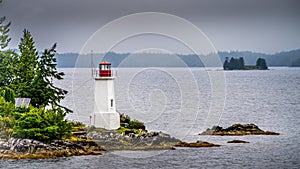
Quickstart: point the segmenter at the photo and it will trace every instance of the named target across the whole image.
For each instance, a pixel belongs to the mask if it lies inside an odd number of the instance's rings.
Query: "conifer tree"
[[[9,22],[5,24],[6,19],[5,15],[4,17],[1,17],[0,20],[0,48],[1,50],[5,49],[8,45],[11,39],[8,34],[9,32],[9,28],[11,24],[11,22]]]
[[[55,56],[56,50],[55,51],[56,45],[55,43],[52,48],[44,50],[44,51],[40,57],[36,49],[34,41],[29,31],[24,30],[24,34],[22,38],[19,46],[20,54],[17,60],[16,68],[17,72],[12,82],[11,87],[15,92],[16,96],[19,97],[31,98],[31,105],[38,108],[40,107],[44,107],[48,105],[54,107],[58,107],[63,108],[68,111],[71,111],[58,103],[64,98],[67,91],[63,89],[57,87],[53,84],[53,80],[63,80],[64,72],[58,72],[56,68],[56,60]]]
[[[64,75],[64,73],[62,72],[58,72],[56,66],[57,66],[56,61],[55,55],[56,51],[56,43],[49,49],[45,49],[43,53],[40,58],[37,74],[36,84],[37,83],[39,88],[41,88],[41,89],[37,91],[42,91],[38,94],[41,99],[39,101],[38,105],[45,105],[43,106],[49,105],[56,106],[64,108],[68,111],[70,111],[58,103],[64,98],[67,93],[67,91],[63,89],[57,87],[53,85],[53,80],[62,80]]]
[[[258,68],[263,70],[268,69],[266,62],[266,60],[262,58],[258,58],[256,62],[256,65]]]
[[[229,68],[229,58],[227,56],[224,62],[223,67],[224,70],[228,70]]]
[[[38,53],[35,47],[35,45],[32,37],[30,33],[30,32],[25,29],[23,32],[23,36],[19,45],[20,54],[16,60],[16,65],[15,69],[16,71],[15,76],[12,82],[11,87],[14,91],[17,97],[22,97],[35,99],[32,96],[32,92],[35,88],[34,83],[34,81],[36,77],[36,73],[38,66]],[[32,104],[35,106],[37,105]]]
[[[14,72],[14,59],[16,55],[16,53],[11,50],[6,50],[7,47],[11,39],[10,37],[9,39],[9,28],[11,24],[10,22],[6,23],[6,19],[7,18],[3,17],[1,18],[0,19],[0,86],[6,86],[11,82]]]

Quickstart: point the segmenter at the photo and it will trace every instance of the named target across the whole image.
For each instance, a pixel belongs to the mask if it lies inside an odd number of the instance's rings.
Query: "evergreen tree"
[[[243,57],[240,57],[238,60],[238,69],[240,70],[244,70],[245,68],[244,60]]]
[[[256,62],[256,65],[258,68],[263,70],[268,69],[266,62],[266,60],[262,58],[258,58]]]
[[[0,96],[2,96],[5,100],[5,101],[13,103],[15,103],[15,102],[14,98],[15,99],[13,90],[5,86],[5,87],[0,88],[0,93],[1,91]]]
[[[0,48],[1,50],[5,49],[8,45],[11,39],[8,34],[9,32],[9,28],[11,24],[11,22],[9,22],[5,24],[6,18],[7,17],[1,17],[0,20]]]
[[[56,44],[49,50],[45,50],[40,59],[31,34],[26,30],[23,31],[23,36],[19,45],[20,55],[11,50],[5,50],[11,40],[8,35],[10,23],[5,24],[5,17],[0,18],[0,19],[0,136],[3,137],[10,138],[11,134],[17,137],[24,138],[31,138],[46,141],[50,141],[54,139],[61,139],[64,137],[69,137],[72,130],[70,123],[65,120],[66,112],[61,109],[55,107],[63,107],[59,105],[60,100],[63,99],[67,91],[54,86],[52,81],[55,79],[62,80],[64,74],[56,70],[55,48]],[[14,101],[15,95],[18,97],[27,97],[32,99],[31,104],[36,107],[43,107],[39,109],[31,107],[27,108],[14,106]],[[44,110],[43,106],[47,105],[51,105],[56,109],[48,110]]]
[[[41,106],[42,105],[44,106],[49,105],[61,107],[69,111],[68,109],[60,105],[59,102],[64,98],[67,93],[67,91],[63,89],[57,87],[53,85],[53,80],[62,80],[64,75],[64,73],[62,72],[58,72],[56,66],[57,66],[56,61],[55,54],[56,52],[55,47],[56,49],[56,44],[54,44],[51,49],[45,49],[40,59],[39,65],[38,68],[36,81],[38,90],[36,90],[36,96],[40,98],[41,99],[37,100],[37,105]]]
[[[0,19],[0,86],[7,86],[12,80],[13,75],[15,71],[14,70],[14,58],[16,57],[16,53],[10,50],[5,50],[7,47],[11,39],[10,37],[9,39],[9,28],[11,24],[10,22],[6,23],[6,19],[7,18],[3,17],[1,18]]]
[[[31,104],[35,107],[44,107],[48,105],[55,107],[59,107],[63,108],[68,111],[71,111],[58,103],[64,98],[67,91],[57,87],[53,85],[53,80],[59,80],[63,79],[64,73],[57,71],[56,66],[56,60],[55,56],[56,50],[55,51],[56,45],[55,43],[52,48],[48,50],[49,49],[45,49],[40,58],[34,44],[34,41],[29,31],[24,30],[24,34],[22,38],[19,46],[20,54],[17,60],[16,68],[17,72],[12,82],[11,87],[15,92],[16,96],[19,97],[31,98]]]
[[[19,45],[20,54],[16,60],[16,73],[11,85],[11,87],[15,92],[16,96],[19,97],[32,98],[33,91],[35,90],[35,86],[34,81],[36,77],[36,73],[38,66],[38,53],[35,47],[33,39],[30,33],[30,32],[25,29],[23,32],[23,36]]]
[[[229,70],[234,70],[235,68],[235,59],[233,57],[230,59],[229,66]]]
[[[228,62],[229,58],[227,56],[223,65],[223,69],[226,70],[230,69],[229,68],[229,60]]]
[[[237,58],[232,57],[228,63],[228,57],[226,57],[226,59],[223,65],[224,70],[244,70],[245,68],[244,60],[243,57]]]

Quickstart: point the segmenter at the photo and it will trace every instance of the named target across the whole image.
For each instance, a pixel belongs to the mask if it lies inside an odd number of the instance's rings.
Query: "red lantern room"
[[[102,61],[99,65],[99,76],[102,77],[110,77],[112,76],[111,67],[111,63],[109,62],[104,61],[103,63]]]

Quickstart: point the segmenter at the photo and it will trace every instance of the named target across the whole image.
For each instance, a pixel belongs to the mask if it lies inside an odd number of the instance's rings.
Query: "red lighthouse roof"
[[[106,61],[104,61],[99,64],[103,65],[111,65],[111,63]]]

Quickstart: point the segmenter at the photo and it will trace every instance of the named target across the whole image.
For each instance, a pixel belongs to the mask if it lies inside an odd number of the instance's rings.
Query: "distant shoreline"
[[[246,51],[217,51],[220,58],[220,64],[224,62],[226,57],[243,57],[246,63],[250,65],[254,65],[257,58],[265,58],[267,62],[269,67],[300,67],[300,49],[293,50],[269,54]],[[86,68],[97,67],[99,61],[104,60],[108,61],[112,63],[112,67],[118,67],[129,55],[132,56],[132,54],[128,53],[122,53],[108,52],[103,59],[104,53],[93,53],[93,63],[89,54],[79,55],[79,53],[57,53],[57,62],[59,68],[66,68],[79,67]],[[138,56],[135,56],[135,60],[138,60],[138,62],[127,63],[125,67],[150,67],[154,66],[159,67],[163,65],[165,67],[178,67],[178,63],[177,65],[169,61],[174,59],[174,56],[178,57],[175,59],[181,61],[180,67],[204,67],[198,55],[194,54],[172,54],[174,55],[166,54],[155,54],[143,53]],[[139,57],[151,58],[154,60],[151,64],[143,61]],[[93,66],[90,66],[92,62]],[[163,59],[158,59],[160,58],[165,58]]]

